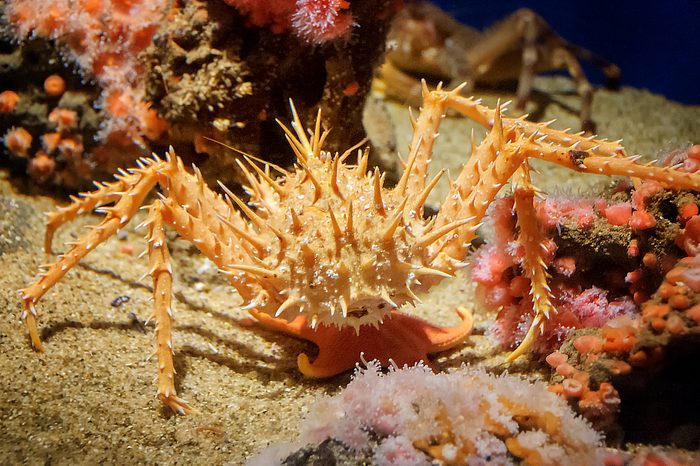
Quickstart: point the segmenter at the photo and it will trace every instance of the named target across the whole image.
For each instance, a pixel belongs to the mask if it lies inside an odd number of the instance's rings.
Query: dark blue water
[[[505,0],[437,0],[436,3],[466,24],[482,29],[520,7],[528,7],[536,11],[547,20],[559,34],[571,42],[586,47],[620,66],[622,70],[622,84],[647,89],[686,104],[700,104],[700,0],[639,1],[625,0],[556,1],[552,0],[515,1]],[[603,76],[593,68],[587,67],[586,71],[592,82],[603,84]]]

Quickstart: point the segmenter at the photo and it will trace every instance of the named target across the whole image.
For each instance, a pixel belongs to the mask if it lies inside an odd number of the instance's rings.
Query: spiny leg
[[[405,169],[397,185],[399,192],[403,194],[422,191],[425,186],[425,182],[435,140],[439,135],[438,131],[441,120],[444,118],[449,96],[459,94],[461,86],[451,91],[442,91],[440,87],[435,91],[429,91],[426,82],[422,80],[423,104],[417,119],[413,124],[414,130],[412,140],[410,144],[410,150]]]
[[[158,366],[157,389],[158,398],[175,412],[179,414],[184,414],[192,409],[186,401],[178,397],[175,389],[174,380],[175,371],[173,363],[172,324],[172,269],[165,235],[162,211],[164,207],[161,200],[156,200],[150,207],[147,221],[148,229],[148,250],[150,265],[150,273],[153,279],[153,291],[154,301],[152,317],[155,321],[156,354]]]
[[[472,155],[453,184],[438,212],[435,222],[436,227],[447,224],[459,218],[471,218],[470,222],[456,230],[454,235],[442,240],[442,252],[448,256],[461,261],[467,253],[469,245],[476,235],[476,229],[480,226],[488,207],[502,187],[525,159],[521,154],[520,145],[529,142],[521,138],[515,141],[508,141],[509,135],[504,131],[500,111],[495,111],[494,122],[488,135],[479,146],[472,146]]]
[[[110,183],[106,183],[100,184],[96,182],[97,190],[90,192],[80,193],[78,197],[74,196],[69,196],[73,203],[64,207],[59,207],[56,211],[48,213],[44,242],[44,249],[46,253],[51,253],[52,249],[52,241],[55,231],[62,225],[72,220],[78,215],[92,211],[97,207],[113,202],[118,201],[125,191],[130,190],[139,180],[141,176],[137,173],[128,173],[121,171],[115,177],[117,181]]]
[[[566,130],[562,131],[547,127],[555,120],[543,123],[536,123],[526,120],[524,116],[516,118],[503,117],[502,123],[506,131],[516,131],[527,137],[537,137],[538,141],[543,140],[550,144],[578,151],[588,151],[590,155],[603,156],[626,156],[625,149],[620,144],[621,140],[617,141],[609,141],[602,139],[598,139],[593,135],[586,135],[582,132],[571,134]],[[473,120],[481,125],[489,128],[494,124],[495,110],[480,104],[480,100],[465,97],[452,93],[448,95],[446,91],[438,91],[447,97],[447,106],[457,111],[466,117]],[[536,155],[527,155],[531,158]]]
[[[38,351],[44,351],[37,329],[35,303],[73,267],[94,248],[114,234],[131,219],[142,203],[144,199],[157,182],[157,175],[154,169],[145,169],[140,171],[140,179],[119,200],[113,207],[103,208],[107,215],[102,222],[72,244],[72,248],[47,268],[34,283],[20,291],[23,302],[23,308],[22,317],[25,321],[29,332],[33,347]]]
[[[530,179],[528,162],[524,162],[514,175],[512,181],[517,221],[520,232],[518,238],[519,243],[523,246],[524,254],[522,268],[525,275],[530,281],[530,293],[532,298],[535,315],[526,335],[516,349],[508,356],[507,361],[511,362],[528,351],[534,343],[538,335],[542,331],[546,319],[556,311],[551,301],[551,292],[546,280],[550,279],[543,257],[543,246],[540,240],[542,236],[537,219],[534,204],[534,198],[537,192]]]
[[[536,158],[549,161],[580,172],[610,176],[622,176],[654,181],[667,188],[700,191],[700,174],[681,171],[668,167],[658,166],[651,163],[641,164],[637,162],[640,156],[631,156],[627,157],[595,155],[595,151],[591,149],[585,150],[574,150],[570,148],[561,148],[547,142],[542,142],[538,145],[524,148],[525,155],[529,158]]]

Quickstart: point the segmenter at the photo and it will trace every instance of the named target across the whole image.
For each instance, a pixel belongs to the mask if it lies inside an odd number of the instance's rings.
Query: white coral
[[[420,457],[439,459],[445,464],[512,464],[520,461],[526,464],[595,464],[601,437],[585,420],[575,415],[565,401],[548,391],[544,382],[533,383],[513,375],[494,376],[482,370],[464,367],[451,373],[434,374],[424,364],[392,370],[387,374],[381,374],[378,363],[369,363],[366,369],[359,370],[347,388],[335,396],[322,398],[311,407],[301,426],[298,444],[317,444],[330,437],[337,439],[356,451],[366,449],[372,436],[380,436],[380,444],[374,454],[376,464],[401,465],[404,457],[407,464],[415,464]]]

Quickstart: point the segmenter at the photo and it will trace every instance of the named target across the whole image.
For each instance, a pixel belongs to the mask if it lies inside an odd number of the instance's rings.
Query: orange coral
[[[19,97],[17,93],[10,90],[6,90],[0,93],[0,113],[9,113],[13,111],[16,107],[19,101]]]
[[[33,138],[29,132],[25,129],[20,127],[21,128],[12,128],[4,135],[4,144],[9,151],[14,154],[21,157],[27,157],[32,144]]]
[[[603,337],[605,341],[603,345],[603,350],[607,352],[629,352],[637,341],[636,334],[636,330],[631,325],[613,326],[609,322],[602,330]]]
[[[48,117],[49,122],[53,123],[57,128],[59,132],[75,129],[78,125],[79,121],[78,114],[73,110],[61,108],[56,108],[51,111]]]
[[[54,132],[52,133],[47,133],[41,136],[42,145],[44,150],[47,154],[51,154],[57,149],[58,145],[61,140],[61,133]]]
[[[55,160],[44,153],[40,152],[30,160],[27,171],[32,177],[40,182],[44,182],[53,174],[56,164]]]
[[[64,93],[66,88],[66,84],[64,80],[61,76],[55,74],[48,76],[44,82],[44,89],[47,95],[51,97],[56,97],[60,96]]]
[[[129,95],[131,107],[119,114],[112,113],[99,137],[106,139],[112,132],[128,130],[127,136],[137,142],[141,142],[141,136],[147,132],[148,121],[139,121],[137,107],[145,98],[143,67],[137,55],[149,45],[159,24],[167,16],[168,9],[165,0],[136,0],[113,2],[105,0],[82,0],[76,3],[71,0],[9,0],[7,4],[6,11],[16,37],[21,40],[33,36],[56,40],[61,45],[83,73],[96,80],[103,90],[102,100],[116,91]],[[52,74],[45,82],[46,94],[55,98],[65,91],[65,83],[61,77]]]

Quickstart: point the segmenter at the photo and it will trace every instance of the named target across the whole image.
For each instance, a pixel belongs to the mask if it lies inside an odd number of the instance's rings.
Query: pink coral
[[[537,354],[546,354],[559,346],[575,329],[592,327],[597,328],[601,327],[610,320],[622,316],[634,315],[638,312],[636,306],[629,297],[610,299],[608,291],[596,287],[592,287],[581,291],[577,289],[558,282],[553,285],[553,301],[558,312],[545,323],[542,336],[533,347]],[[503,307],[490,327],[490,335],[500,344],[508,348],[515,347],[524,337],[534,316],[531,300],[527,299],[518,301],[514,300]]]
[[[596,464],[599,453],[600,437],[587,422],[574,414],[564,400],[556,396],[541,382],[532,383],[513,375],[493,376],[482,370],[463,368],[451,373],[435,374],[425,365],[390,370],[389,374],[382,374],[378,363],[369,363],[366,369],[358,371],[350,384],[336,396],[323,398],[313,403],[301,426],[301,433],[296,445],[318,444],[328,438],[334,438],[357,452],[369,448],[371,438],[377,439],[378,446],[373,453],[372,464],[402,466],[431,464],[431,459],[447,465],[466,464],[512,464],[516,461],[538,458],[538,464]],[[269,454],[264,454],[248,464],[272,464]]]
[[[292,16],[291,23],[293,28],[299,36],[310,41],[318,43],[347,36],[353,21],[351,15],[345,11],[349,8],[349,3],[344,0],[297,0],[297,9]]]
[[[346,36],[349,32],[353,22],[352,15],[348,12],[349,2],[345,0],[223,0],[228,4],[236,8],[246,16],[251,25],[261,27],[269,27],[274,33],[281,33],[291,29],[298,36],[310,42],[321,43]]]
[[[545,228],[551,229],[568,219],[572,220],[579,226],[583,228],[587,228],[591,226],[595,217],[594,212],[594,201],[589,199],[581,199],[562,197],[551,197],[537,203],[537,211],[538,219]]]
[[[654,204],[653,200],[661,194],[663,187],[655,181],[644,181],[634,188],[622,185],[610,204],[604,199],[551,198],[535,202],[538,220],[545,231],[540,241],[543,252],[541,261],[551,275],[552,302],[557,311],[546,323],[535,347],[536,352],[545,353],[555,349],[574,329],[603,327],[610,319],[638,314],[637,307],[650,298],[659,273],[668,271],[678,259],[679,250],[666,253],[651,249],[650,235],[654,235],[657,219],[648,208]],[[499,311],[490,331],[496,341],[508,348],[514,348],[524,337],[534,317],[532,300],[528,296],[530,281],[522,271],[522,252],[515,241],[517,231],[511,198],[495,201],[489,213],[492,232],[489,242],[473,253],[471,277],[477,284],[477,295],[487,308]],[[682,228],[676,238],[676,245],[690,255],[696,255],[700,250],[700,220],[698,203],[692,198],[678,198],[678,220]],[[608,248],[621,256],[626,245],[627,257],[611,267],[605,263],[605,270],[597,270],[596,258],[590,254]],[[577,244],[577,230],[594,226],[604,244]],[[687,150],[676,153],[668,160],[680,166],[687,160],[700,160],[700,146],[693,146]],[[694,284],[700,282],[695,276],[700,274],[677,267],[671,275],[683,270],[684,278]],[[627,244],[621,243],[618,233],[626,233],[632,237]],[[685,327],[675,319],[672,328],[681,333]],[[628,200],[620,199],[620,193],[630,190]],[[678,296],[672,305],[681,306],[684,301]],[[605,227],[605,222],[616,228]]]
[[[511,348],[516,346],[524,337],[535,315],[529,295],[530,281],[520,274],[519,266],[522,262],[522,252],[515,241],[515,219],[512,198],[503,198],[494,202],[489,212],[489,222],[492,228],[491,242],[477,250],[472,257],[471,278],[478,283],[477,293],[482,302],[491,309],[500,309],[497,318],[490,328],[490,333],[501,345]],[[574,329],[588,327],[600,327],[612,318],[635,313],[637,308],[629,298],[609,299],[609,292],[594,286],[583,288],[575,286],[567,280],[577,272],[576,258],[571,256],[555,257],[557,246],[551,239],[542,239],[543,261],[558,273],[552,283],[553,301],[558,312],[548,320],[544,328],[544,334],[535,345],[535,351],[544,354],[556,348]],[[554,228],[568,219],[585,228],[590,226],[597,215],[594,200],[580,200],[561,197],[537,203],[538,218],[548,228]]]

